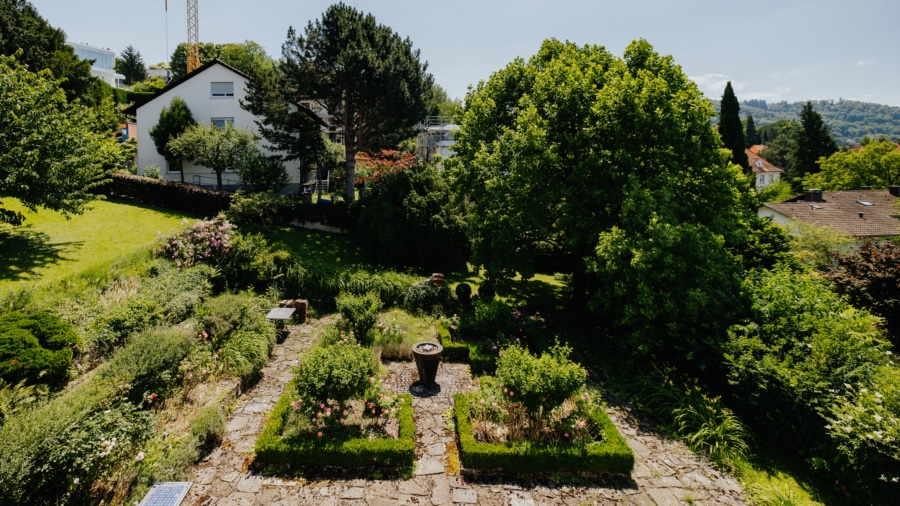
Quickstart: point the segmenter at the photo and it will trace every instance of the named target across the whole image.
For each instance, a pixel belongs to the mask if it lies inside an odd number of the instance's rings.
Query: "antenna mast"
[[[198,0],[187,0],[187,56],[186,69],[188,74],[200,66],[199,55],[199,41],[198,18]]]

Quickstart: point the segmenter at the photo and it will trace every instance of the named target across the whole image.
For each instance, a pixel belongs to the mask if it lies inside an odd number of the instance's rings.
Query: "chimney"
[[[891,196],[900,197],[900,186],[896,185],[888,186],[888,190]]]
[[[865,219],[864,213],[863,212],[859,212],[858,214],[860,219]]]
[[[804,196],[804,200],[808,202],[823,202],[822,195],[822,189],[808,189]]]

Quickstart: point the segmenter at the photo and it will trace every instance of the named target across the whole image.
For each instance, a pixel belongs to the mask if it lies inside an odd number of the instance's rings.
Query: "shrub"
[[[225,430],[225,417],[220,408],[216,406],[208,406],[201,409],[191,425],[191,436],[195,443],[199,454],[204,455],[210,452],[221,443]]]
[[[356,295],[346,292],[339,295],[334,299],[338,310],[341,314],[343,319],[348,324],[358,340],[362,342],[366,342],[366,337],[377,321],[378,314],[382,307],[382,302],[376,293],[370,292],[363,295]]]
[[[155,164],[144,167],[144,176],[150,179],[161,180],[161,170],[159,166]]]
[[[214,263],[217,259],[230,251],[230,238],[233,225],[221,214],[211,220],[199,220],[190,226],[186,226],[178,233],[166,239],[165,250],[166,255],[180,267],[187,267],[201,262]]]
[[[196,213],[202,216],[213,216],[224,211],[229,207],[232,196],[231,192],[212,190],[193,185],[170,181],[152,179],[121,172],[111,173],[111,181],[91,190],[95,193],[181,211]]]
[[[258,226],[268,229],[268,225],[274,223],[282,214],[284,209],[291,206],[290,199],[285,195],[278,195],[271,191],[265,191],[257,193],[246,193],[242,191],[237,191],[232,199],[231,207],[226,211],[225,215],[231,222],[241,225],[247,225]]]
[[[523,403],[529,411],[536,412],[542,408],[548,411],[558,406],[584,387],[586,376],[584,368],[569,359],[571,348],[557,344],[539,357],[534,356],[521,346],[513,345],[505,348],[497,361],[497,378],[509,392],[510,398]]]
[[[416,314],[427,314],[435,316],[443,314],[449,311],[451,299],[449,287],[445,284],[441,284],[437,285],[429,279],[425,279],[417,282],[408,288],[404,297],[403,306],[407,311]]]
[[[455,293],[459,303],[462,308],[470,308],[472,304],[472,293],[473,291],[471,285],[464,283],[459,283],[455,289]]]
[[[331,400],[341,405],[351,399],[362,397],[375,371],[375,364],[370,350],[355,343],[340,342],[331,346],[317,347],[302,357],[295,377],[297,393],[301,399],[312,404],[328,404]]]
[[[207,301],[201,311],[200,324],[202,328],[198,339],[206,353],[193,362],[184,364],[182,368],[185,372],[196,373],[202,377],[204,369],[208,374],[215,372],[227,373],[240,378],[251,378],[265,366],[275,342],[275,329],[273,324],[265,318],[265,305],[261,298],[238,294],[222,294]]]
[[[473,334],[478,336],[494,338],[499,334],[505,335],[516,328],[512,308],[500,300],[492,300],[488,301],[478,298],[474,304],[474,313],[464,313],[460,319],[460,332],[465,335]]]
[[[483,281],[478,290],[478,297],[484,302],[489,302],[493,301],[496,295],[495,286],[493,281],[489,280]]]
[[[18,383],[23,381],[29,384],[45,383],[52,388],[62,388],[68,379],[68,371],[72,363],[72,348],[78,345],[78,338],[71,326],[49,312],[39,312],[28,315],[17,311],[0,316],[0,378],[10,383]]]
[[[799,452],[819,472],[830,470],[843,484],[871,479],[868,486],[856,489],[862,494],[876,480],[875,473],[861,477],[860,468],[897,468],[900,457],[895,451],[859,451],[857,436],[841,437],[825,426],[855,427],[833,422],[853,412],[850,403],[855,399],[874,414],[879,401],[874,398],[867,404],[868,392],[887,393],[881,379],[885,371],[894,370],[889,343],[883,339],[876,326],[878,319],[864,311],[855,310],[838,295],[830,291],[827,281],[813,272],[796,273],[786,269],[756,272],[744,282],[744,289],[752,301],[752,316],[746,321],[730,328],[725,357],[735,401],[741,403],[746,417],[768,433],[781,445]],[[872,500],[870,496],[860,495],[862,501]]]

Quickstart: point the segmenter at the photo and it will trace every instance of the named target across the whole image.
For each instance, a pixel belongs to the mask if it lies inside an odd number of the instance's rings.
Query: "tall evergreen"
[[[176,95],[169,105],[162,108],[157,124],[152,127],[149,133],[158,151],[166,160],[169,165],[168,170],[181,172],[181,181],[184,182],[184,176],[181,157],[169,148],[169,141],[180,135],[190,126],[196,123],[189,108],[184,100]]]
[[[146,67],[142,57],[139,51],[135,50],[133,46],[129,45],[120,53],[120,57],[116,62],[116,71],[124,75],[126,85],[132,85],[147,78],[147,74]]]
[[[760,136],[755,127],[754,121],[752,115],[748,115],[746,127],[745,140],[745,145],[748,149],[752,146],[757,145],[762,143]]]
[[[745,151],[745,138],[742,124],[739,115],[740,105],[735,95],[730,80],[726,86],[721,102],[719,121],[719,133],[725,147],[729,149],[732,153],[732,162],[742,167],[747,174],[750,171],[749,164]]]
[[[801,109],[801,129],[798,136],[795,162],[791,168],[789,175],[795,190],[802,190],[803,183],[802,178],[820,171],[818,161],[820,157],[827,157],[834,153],[838,150],[836,143],[831,134],[830,129],[824,122],[820,114],[813,109],[813,104],[809,100]]]

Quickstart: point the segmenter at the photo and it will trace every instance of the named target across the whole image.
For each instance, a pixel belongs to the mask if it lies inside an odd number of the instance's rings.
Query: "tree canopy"
[[[220,127],[210,124],[196,124],[190,126],[178,137],[169,141],[167,148],[180,157],[191,160],[195,163],[213,169],[217,177],[217,188],[222,189],[222,172],[229,169],[238,170],[249,160],[255,160],[258,155],[258,149],[256,145],[257,138],[249,129],[237,128],[230,124]]]
[[[126,85],[132,85],[147,78],[147,70],[141,55],[133,46],[129,45],[120,53],[120,57],[116,61],[116,71],[124,75]]]
[[[31,3],[25,0],[0,0],[0,54],[10,56],[21,50],[17,60],[31,71],[36,72],[48,68],[59,81],[58,85],[64,90],[68,99],[81,98],[90,103],[97,102],[91,95],[97,80],[91,76],[91,63],[76,56],[72,47],[66,44],[66,35],[61,29],[53,27],[42,17]]]
[[[728,81],[722,97],[720,111],[718,126],[718,131],[724,145],[731,153],[732,162],[742,167],[746,173],[750,172],[749,164],[745,150],[745,137],[743,127],[740,118],[740,106],[734,92],[730,81]]]
[[[484,266],[489,277],[507,279],[520,272],[526,278],[535,272],[535,259],[551,251],[563,257],[571,273],[574,296],[583,300],[588,292],[587,269],[590,265],[595,306],[605,319],[636,339],[647,338],[647,353],[661,352],[657,346],[668,336],[674,344],[702,327],[715,337],[730,309],[741,259],[734,253],[745,244],[748,226],[755,218],[749,181],[735,165],[730,164],[710,122],[715,110],[670,57],[659,56],[645,40],[633,41],[620,60],[599,46],[582,46],[548,39],[530,60],[517,59],[469,91],[455,148],[459,156],[449,160],[459,188],[471,202],[470,233],[474,242],[473,264]]]
[[[283,58],[281,64],[283,95],[297,101],[302,98],[311,98],[321,103],[327,110],[334,125],[342,130],[346,152],[346,200],[354,200],[355,154],[360,151],[374,151],[395,146],[401,140],[410,136],[412,129],[426,114],[426,98],[431,94],[432,78],[426,71],[428,63],[420,63],[419,50],[413,50],[410,39],[403,39],[386,26],[378,24],[371,14],[366,15],[342,2],[329,7],[320,19],[308,24],[301,36],[291,27],[282,50]]]
[[[49,70],[30,72],[14,57],[0,56],[0,135],[0,195],[17,198],[32,212],[39,206],[67,214],[80,214],[94,197],[89,190],[104,180],[110,170],[120,161],[121,151],[114,140],[102,128],[95,113],[82,105],[68,102],[58,80],[54,79]],[[0,223],[22,224],[23,214],[0,207]]]
[[[163,156],[169,164],[169,170],[182,172],[181,159],[168,145],[171,140],[178,137],[190,126],[196,123],[186,102],[180,97],[175,96],[169,105],[163,107],[156,125],[148,132],[153,140],[159,154]]]
[[[803,185],[808,188],[818,188],[829,191],[856,190],[864,186],[869,186],[873,189],[885,189],[892,185],[900,184],[900,151],[897,144],[886,140],[879,142],[869,142],[859,150],[848,150],[835,153],[820,162],[820,172],[806,177],[803,181]]]
[[[247,40],[242,43],[227,43],[223,44],[199,43],[199,60],[201,65],[205,64],[217,59],[251,76],[259,67],[270,66],[274,63],[261,45],[253,41]],[[177,79],[186,75],[187,55],[187,43],[180,43],[172,53],[169,64],[173,79]]]

